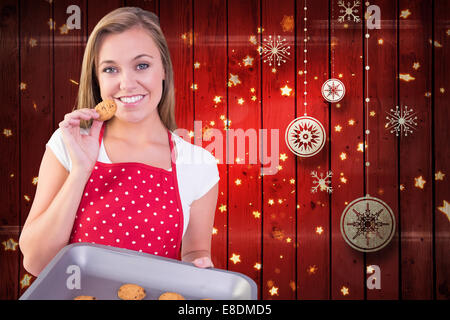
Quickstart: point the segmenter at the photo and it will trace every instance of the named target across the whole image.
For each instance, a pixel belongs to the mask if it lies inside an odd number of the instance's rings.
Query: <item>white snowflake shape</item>
[[[314,186],[310,189],[312,193],[316,193],[320,187],[320,191],[325,191],[329,193],[332,193],[331,180],[332,175],[332,171],[327,172],[325,178],[322,172],[319,177],[316,171],[312,171],[310,175],[314,178],[313,182]]]
[[[388,121],[385,126],[387,129],[391,129],[390,133],[396,133],[396,136],[402,135],[406,136],[410,133],[413,133],[413,131],[417,125],[417,121],[416,123],[417,117],[412,109],[408,109],[408,105],[401,108],[398,106],[396,106],[396,109],[391,109],[386,118]]]
[[[260,49],[260,54],[263,55],[263,63],[269,62],[269,66],[275,65],[279,66],[287,61],[288,56],[291,55],[289,51],[290,47],[287,43],[287,39],[282,39],[281,36],[274,37],[270,36],[268,39],[264,38],[263,41],[263,46],[261,51]]]
[[[338,22],[344,22],[345,20],[350,21],[353,19],[353,21],[357,23],[361,21],[360,17],[356,15],[358,12],[358,8],[360,4],[360,1],[353,1],[353,5],[351,5],[348,1],[346,5],[343,0],[339,0],[341,1],[338,1],[338,6],[342,8],[339,12],[344,14],[340,16],[339,15]]]

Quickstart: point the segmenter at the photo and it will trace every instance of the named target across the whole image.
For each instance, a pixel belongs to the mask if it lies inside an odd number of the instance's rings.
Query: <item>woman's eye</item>
[[[139,64],[138,63],[137,69],[142,70],[147,69],[149,66],[149,64],[143,63]]]
[[[103,68],[103,72],[107,73],[111,73],[115,72],[115,68],[113,67],[108,67],[104,69]]]

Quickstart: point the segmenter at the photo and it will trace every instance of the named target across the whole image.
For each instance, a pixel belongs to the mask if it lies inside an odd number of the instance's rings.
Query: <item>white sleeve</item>
[[[52,151],[61,164],[66,168],[66,170],[70,172],[71,168],[71,160],[68,151],[65,146],[60,128],[58,128],[53,134],[47,144],[46,144]]]
[[[220,179],[216,158],[208,151],[202,148],[200,148],[202,152],[202,159],[201,164],[194,164],[195,168],[195,176],[196,186],[194,200],[196,200],[200,198],[206,194]]]

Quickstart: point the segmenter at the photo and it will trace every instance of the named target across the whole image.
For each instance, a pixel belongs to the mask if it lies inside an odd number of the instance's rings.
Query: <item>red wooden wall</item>
[[[2,0],[0,4],[0,100],[2,104],[0,111],[0,182],[0,299],[17,299],[34,279],[23,268],[18,243],[20,231],[33,201],[40,162],[48,139],[74,104],[85,42],[97,21],[108,12],[120,6],[139,6],[158,14],[170,48],[175,72],[178,126],[194,133],[191,142],[201,143],[206,149],[216,139],[222,139],[223,150],[209,150],[223,159],[219,165],[221,180],[213,237],[213,260],[216,266],[246,274],[257,282],[261,299],[450,299],[450,214],[448,126],[450,7],[448,1],[377,0],[369,3],[381,7],[381,29],[370,30],[370,39],[365,41],[365,1],[358,6],[361,22],[347,21],[339,24],[338,0],[308,0],[308,113],[323,123],[327,133],[326,146],[312,158],[297,158],[284,142],[284,132],[289,122],[303,114],[303,36],[304,0],[189,0],[117,0],[105,1],[83,0]],[[361,253],[348,246],[340,234],[340,216],[348,203],[369,191],[392,207],[397,223],[396,234],[388,246],[376,253]],[[413,107],[418,117],[416,130],[407,136],[396,136],[385,129],[387,112],[396,105]],[[291,49],[286,62],[274,68],[263,61],[257,50],[269,35],[285,38]],[[279,171],[275,174],[262,174],[261,159],[251,164],[249,151],[258,143],[260,129],[267,129],[267,141],[262,150],[270,156],[272,143],[279,146]],[[228,129],[258,132],[256,141],[249,136],[244,154],[240,155],[235,145],[233,162],[226,160],[231,150],[226,149]],[[321,84],[333,75],[345,83],[346,95],[339,103],[328,103],[321,96]],[[332,169],[332,193],[311,193],[313,169],[321,173]],[[66,7],[77,4],[83,13],[81,30],[65,30]],[[365,268],[377,264],[381,270],[381,289],[367,289]],[[369,125],[370,134],[367,150],[358,149]],[[282,95],[280,88],[287,86],[292,89],[290,96]],[[366,60],[370,64],[369,78],[364,77]],[[367,95],[371,99],[366,111],[364,100]]]

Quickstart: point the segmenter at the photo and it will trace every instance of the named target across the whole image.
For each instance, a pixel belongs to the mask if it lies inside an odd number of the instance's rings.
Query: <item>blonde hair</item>
[[[75,109],[90,108],[94,108],[98,103],[102,101],[98,79],[96,73],[99,49],[102,41],[105,36],[109,34],[115,34],[123,32],[134,27],[141,27],[149,33],[159,50],[165,74],[165,80],[163,80],[163,90],[161,99],[158,105],[158,112],[161,120],[168,130],[174,131],[177,128],[175,118],[175,99],[174,90],[173,69],[170,54],[166,40],[161,30],[158,17],[153,13],[137,7],[121,7],[105,15],[97,24],[89,36],[85,50],[82,65],[78,94],[76,101]],[[81,121],[81,128],[88,128],[92,124],[92,120],[88,121]]]

